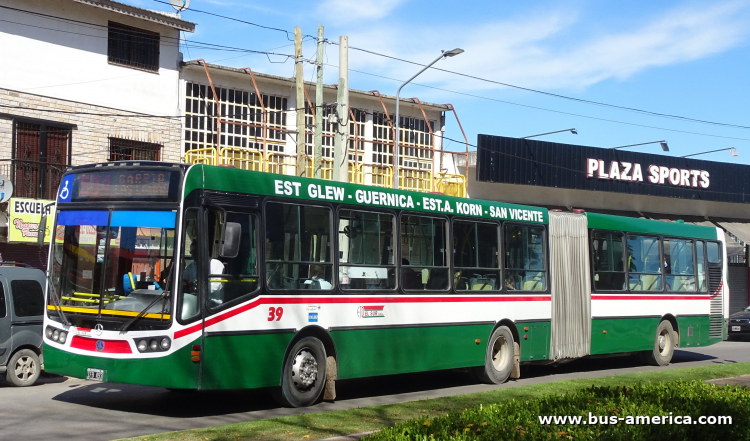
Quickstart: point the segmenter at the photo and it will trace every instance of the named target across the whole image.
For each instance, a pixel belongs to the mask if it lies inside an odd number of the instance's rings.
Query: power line
[[[562,99],[624,110],[655,116],[720,126],[744,129],[750,129],[750,126],[746,126],[728,123],[704,120],[676,115],[656,112],[635,108],[595,101],[572,97],[506,83],[463,73],[440,68],[432,66],[431,69],[480,81],[531,92]],[[420,63],[388,55],[357,47],[349,46],[350,49],[406,63],[424,67],[425,65]],[[331,41],[332,44],[339,44]]]
[[[621,121],[568,112],[529,105],[483,96],[476,95],[418,83],[410,83],[410,84],[422,87],[456,94],[491,101],[522,107],[549,112],[584,118],[589,119],[626,125],[680,133],[734,140],[750,141],[750,138],[731,137],[719,135],[668,128]],[[403,80],[393,78],[349,68],[353,72],[385,79],[402,83]],[[338,66],[326,63],[323,63],[328,66],[337,68]]]
[[[287,38],[291,41],[293,41],[293,38],[289,38],[290,31],[285,30],[283,29],[266,26],[251,22],[210,12],[190,8],[189,11],[213,16],[225,19],[246,24],[264,29],[277,31],[285,33]],[[171,5],[170,3],[162,0],[153,0],[153,1],[167,5]]]

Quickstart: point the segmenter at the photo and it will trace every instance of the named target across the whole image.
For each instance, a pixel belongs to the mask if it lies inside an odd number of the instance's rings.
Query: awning
[[[750,243],[750,224],[722,222],[717,222],[725,232],[725,241],[727,249],[727,257],[730,258],[737,256],[744,256],[745,252],[744,246],[736,241],[726,233],[727,230],[742,240],[747,243]],[[735,225],[739,225],[746,229],[748,239],[746,239],[736,233],[731,229],[726,226],[726,224]],[[701,222],[685,222],[695,225],[705,226],[715,228],[718,226],[710,221],[703,221]]]
[[[746,223],[730,222],[717,222],[720,226],[744,242],[750,244],[750,224]]]

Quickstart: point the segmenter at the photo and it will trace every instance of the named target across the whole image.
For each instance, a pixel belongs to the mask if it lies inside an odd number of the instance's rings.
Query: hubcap
[[[509,363],[511,354],[508,341],[504,337],[500,336],[494,341],[492,349],[492,363],[495,370],[500,371]]]
[[[28,356],[22,356],[17,362],[14,371],[17,377],[23,381],[25,381],[35,374],[36,368],[35,364],[32,358]]]
[[[298,390],[303,391],[307,390],[314,385],[318,375],[318,364],[314,356],[310,353],[308,349],[304,348],[297,353],[294,359],[292,367],[292,379],[293,383]]]
[[[669,335],[669,331],[665,329],[666,330],[662,330],[658,338],[659,351],[662,355],[666,355],[669,349],[670,343],[671,343],[671,339]]]

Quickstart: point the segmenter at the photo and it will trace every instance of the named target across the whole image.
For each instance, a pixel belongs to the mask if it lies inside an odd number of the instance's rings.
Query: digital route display
[[[179,173],[174,171],[154,170],[134,170],[119,170],[76,173],[74,177],[71,201],[76,202],[99,200],[172,200],[176,198],[177,188],[179,181]]]

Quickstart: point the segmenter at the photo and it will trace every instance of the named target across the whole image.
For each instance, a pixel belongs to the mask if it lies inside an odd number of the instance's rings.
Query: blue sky
[[[319,24],[324,24],[326,37],[337,42],[340,35],[348,35],[350,45],[423,63],[433,60],[442,49],[463,48],[466,53],[439,62],[437,66],[501,82],[584,99],[705,120],[750,126],[750,0],[704,2],[579,0],[551,2],[481,1],[326,0],[317,2],[289,0],[280,3],[233,0],[192,0],[191,9],[208,11],[290,31],[300,25],[303,35],[315,35]],[[750,164],[750,129],[730,128],[647,115],[560,99],[428,70],[414,82],[449,91],[408,85],[402,93],[428,101],[454,104],[472,144],[479,133],[517,137],[575,127],[579,135],[564,133],[538,139],[604,147],[666,139],[671,147],[668,154],[676,156],[736,146],[740,156],[736,158],[725,152],[703,155],[701,159]],[[293,46],[284,34],[189,11],[183,12],[183,18],[197,23],[196,32],[186,38],[244,48],[293,54]],[[266,56],[183,48],[185,59],[205,58],[208,62],[237,67],[251,66],[255,71],[292,77],[293,62],[271,64]],[[350,69],[405,81],[420,67],[350,50]],[[350,87],[395,95],[400,82],[350,71]],[[338,46],[326,46],[325,83],[337,82]],[[133,5],[171,12],[171,7],[149,0],[126,0]],[[309,39],[302,45],[305,58],[314,57],[315,42]],[[458,139],[461,133],[450,117],[446,136]],[[633,150],[660,154],[658,143]],[[306,79],[313,79],[313,67],[306,66]]]

